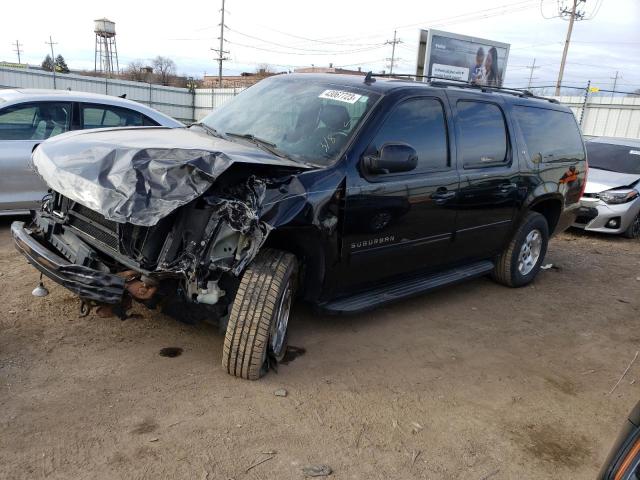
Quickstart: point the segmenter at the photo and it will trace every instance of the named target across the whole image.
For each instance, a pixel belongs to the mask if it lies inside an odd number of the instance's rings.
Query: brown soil
[[[335,479],[569,479],[594,477],[627,414],[639,398],[640,361],[634,365],[612,395],[607,394],[640,347],[639,314],[640,244],[631,240],[566,232],[552,241],[546,261],[558,268],[542,271],[535,283],[522,289],[507,289],[484,278],[353,317],[320,317],[299,306],[291,322],[290,343],[307,351],[258,382],[241,381],[224,373],[220,364],[223,338],[212,325],[190,326],[138,307],[142,317],[123,321],[79,316],[79,302],[72,294],[48,280],[51,295],[41,299],[29,295],[39,276],[13,248],[6,219],[0,226],[0,479],[77,478],[301,479],[305,465],[328,464]],[[160,356],[162,348],[183,349],[179,355]],[[273,393],[283,387],[289,393],[284,398]]]

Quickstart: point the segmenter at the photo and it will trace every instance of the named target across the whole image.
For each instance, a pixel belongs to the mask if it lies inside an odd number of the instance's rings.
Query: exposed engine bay
[[[200,136],[207,147],[194,144],[194,132],[163,130],[163,138],[170,137],[171,146],[150,149],[141,147],[158,129],[119,130],[72,134],[74,142],[64,141],[59,148],[57,138],[38,148],[33,155],[34,167],[52,188],[34,219],[33,234],[43,242],[50,245],[72,265],[119,276],[124,280],[121,299],[112,291],[79,292],[86,308],[92,305],[101,307],[101,311],[124,316],[132,298],[152,307],[163,297],[178,297],[187,302],[203,305],[218,305],[235,283],[237,278],[263,245],[278,218],[263,207],[294,198],[299,205],[306,192],[294,174],[308,167],[247,146],[208,136]],[[180,144],[186,134],[190,149]]]
[[[227,276],[226,288],[232,288],[233,280],[255,256],[273,227],[259,218],[258,213],[264,200],[267,181],[251,175],[245,182],[228,186],[213,187],[202,196],[164,218],[152,226],[141,226],[128,223],[118,223],[58,193],[54,193],[45,199],[41,212],[37,213],[34,222],[40,236],[49,243],[71,263],[106,272],[115,273],[125,279],[125,294],[152,307],[162,295],[179,295],[187,301],[207,305],[216,305],[225,294],[223,276]],[[126,311],[128,299],[124,298],[120,308],[106,308],[100,303],[113,303],[111,298],[85,300],[120,315]]]

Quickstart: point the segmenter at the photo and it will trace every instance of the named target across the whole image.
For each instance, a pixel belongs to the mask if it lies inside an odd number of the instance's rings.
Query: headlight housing
[[[617,190],[611,190],[603,192],[599,194],[599,199],[603,201],[608,204],[621,204],[626,203],[633,200],[638,197],[639,193],[634,189],[619,189]]]

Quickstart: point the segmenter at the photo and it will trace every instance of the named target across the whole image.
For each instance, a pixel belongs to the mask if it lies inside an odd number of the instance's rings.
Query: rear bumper
[[[120,303],[125,289],[125,279],[116,275],[92,269],[86,266],[73,264],[48,249],[35,239],[31,231],[24,226],[24,222],[17,221],[12,223],[11,230],[15,246],[19,252],[23,254],[32,265],[49,278],[85,299],[103,303]]]

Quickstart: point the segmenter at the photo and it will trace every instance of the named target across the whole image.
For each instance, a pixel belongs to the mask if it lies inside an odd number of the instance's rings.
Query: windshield
[[[356,88],[336,85],[326,81],[316,81],[299,76],[269,78],[246,90],[229,102],[214,111],[202,120],[204,124],[234,141],[250,141],[295,160],[318,165],[332,164],[353,135],[362,119],[378,99],[379,95]]]
[[[592,142],[586,142],[589,166],[595,168],[622,173],[635,174],[640,174],[640,148],[630,146]]]

